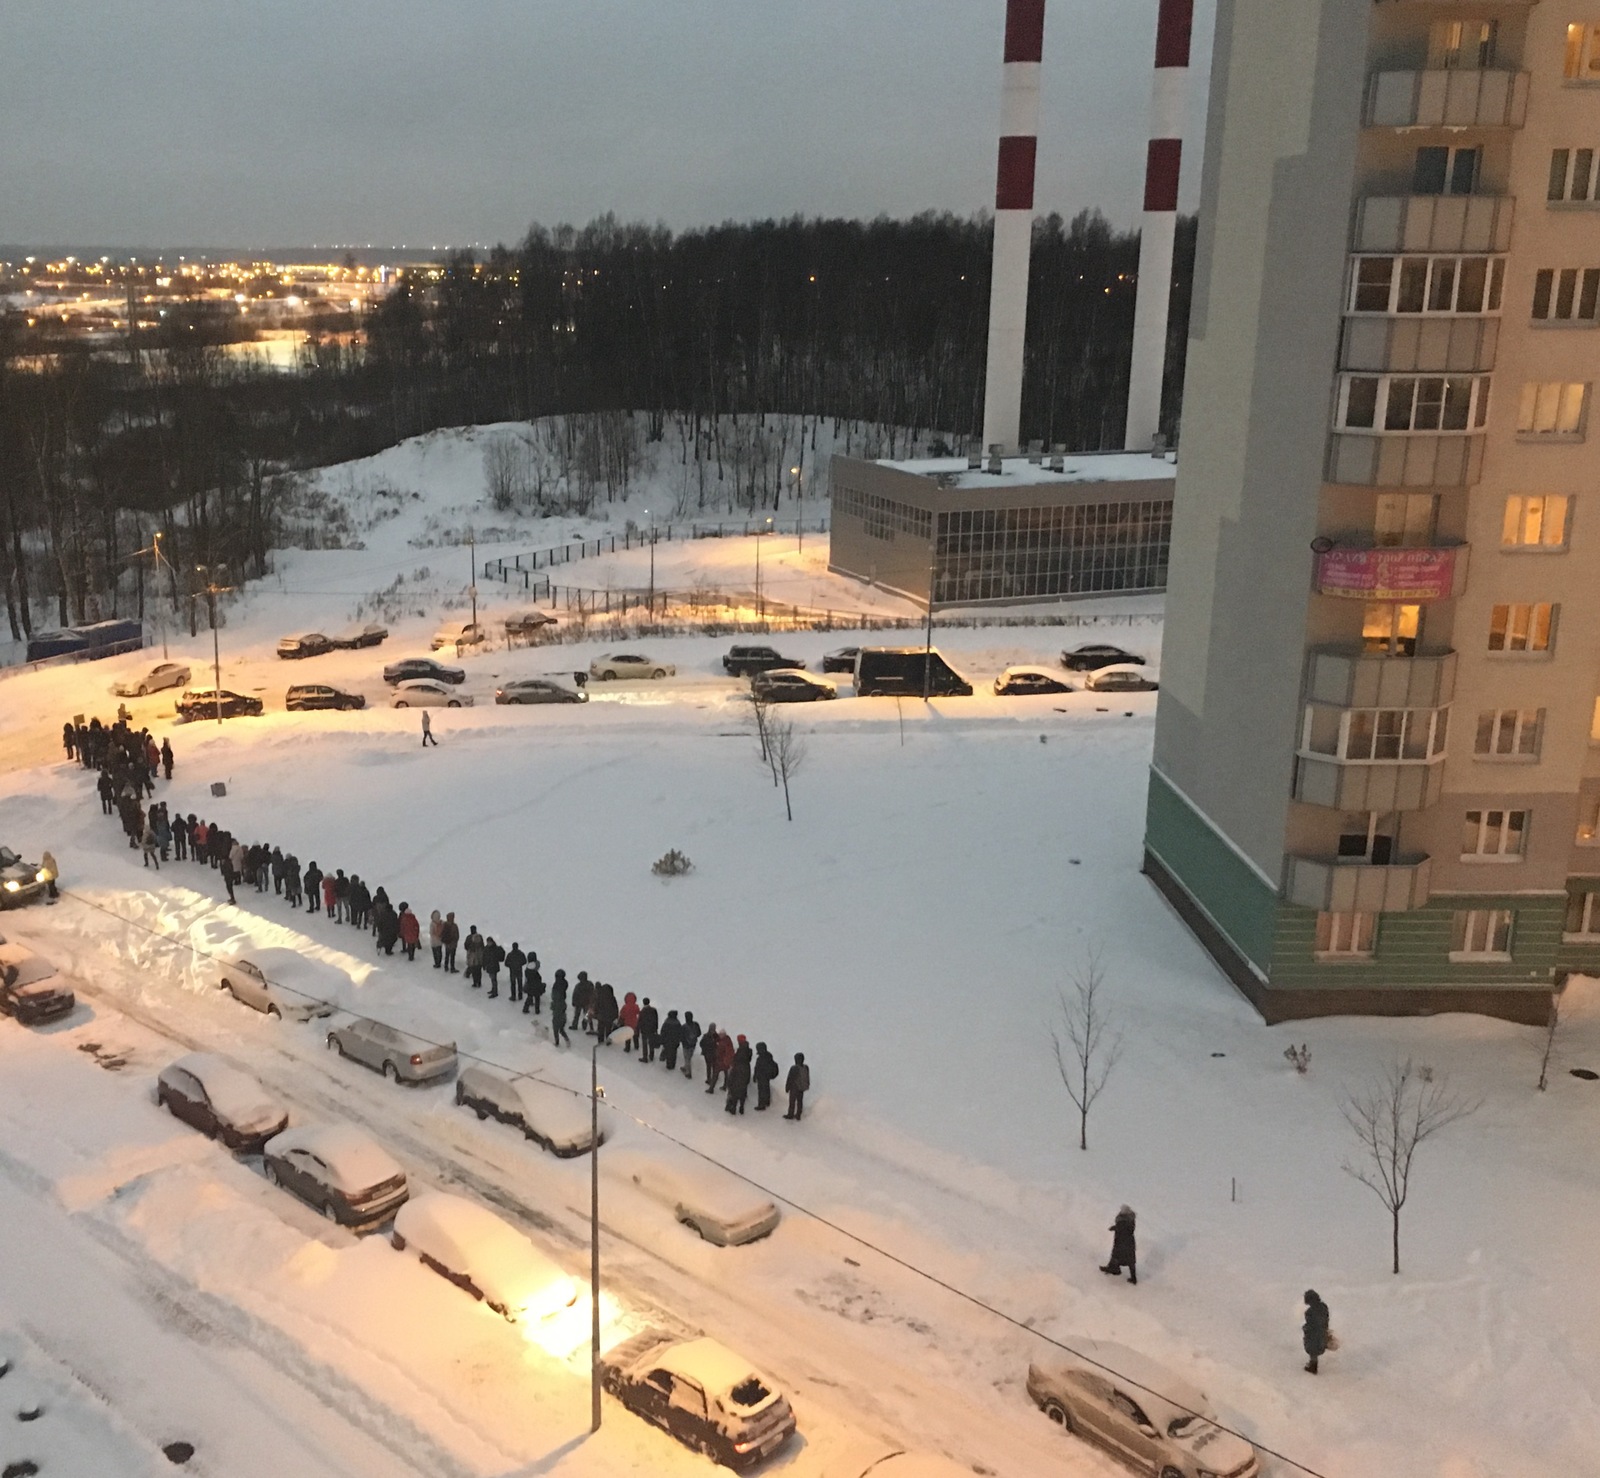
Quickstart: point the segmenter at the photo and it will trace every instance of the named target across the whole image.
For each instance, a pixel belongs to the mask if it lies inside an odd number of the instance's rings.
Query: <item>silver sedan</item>
[[[173,662],[161,662],[146,670],[132,674],[115,682],[113,686],[113,694],[124,697],[141,697],[161,689],[187,686],[191,680],[191,669],[184,664]]]
[[[453,1074],[458,1066],[455,1044],[436,1044],[411,1036],[385,1024],[367,1019],[357,1019],[328,1033],[327,1044],[329,1048],[378,1072],[393,1081],[425,1082]]]
[[[675,675],[676,671],[675,665],[657,661],[645,655],[634,653],[612,653],[598,656],[590,663],[590,675],[597,680],[630,679],[659,679]]]

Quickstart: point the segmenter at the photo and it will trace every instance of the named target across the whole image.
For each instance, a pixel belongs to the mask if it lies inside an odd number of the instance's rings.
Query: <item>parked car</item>
[[[396,708],[439,706],[454,708],[473,705],[472,695],[456,693],[447,683],[431,679],[412,679],[398,683],[392,698],[392,706]]]
[[[650,1328],[618,1345],[601,1358],[599,1369],[604,1388],[630,1410],[667,1431],[680,1442],[734,1469],[750,1467],[776,1452],[797,1430],[793,1411],[774,1383],[725,1346],[708,1338],[684,1340]]]
[[[531,643],[539,639],[546,629],[557,624],[557,619],[554,615],[536,610],[529,610],[508,615],[503,622],[509,644],[515,645],[518,641]]]
[[[327,639],[333,648],[344,650],[370,647],[380,645],[387,637],[389,633],[386,627],[377,623],[356,624]]]
[[[495,690],[495,703],[500,704],[514,704],[579,703],[588,701],[587,692],[577,687],[570,687],[559,681],[543,678],[510,680]]]
[[[828,651],[822,659],[822,672],[827,673],[854,673],[858,654],[860,649],[854,645]]]
[[[771,1234],[781,1220],[778,1206],[769,1198],[729,1172],[664,1145],[647,1153],[631,1151],[611,1156],[615,1167],[621,1169],[645,1194],[670,1208],[679,1222],[694,1229],[703,1239],[719,1246],[743,1245]]]
[[[1090,674],[1085,681],[1085,690],[1095,692],[1118,692],[1151,691],[1158,689],[1158,683],[1143,672],[1139,666],[1119,664],[1098,669]]]
[[[24,861],[19,855],[8,847],[0,845],[0,910],[19,907],[45,894],[48,889],[49,878],[40,863]]]
[[[341,688],[326,684],[304,684],[289,687],[286,696],[286,709],[291,712],[322,710],[352,710],[363,709],[366,705],[365,697]]]
[[[1063,667],[1076,671],[1093,671],[1115,664],[1143,665],[1144,658],[1109,644],[1084,644],[1070,651],[1062,651],[1061,662]]]
[[[118,680],[113,684],[113,694],[122,697],[134,696],[141,697],[161,689],[186,686],[191,681],[191,671],[188,666],[175,662],[162,662],[142,671]]]
[[[397,1251],[414,1251],[422,1263],[480,1301],[512,1323],[536,1323],[576,1304],[580,1292],[576,1281],[521,1233],[488,1209],[468,1199],[431,1191],[408,1201],[396,1215],[390,1241]]]
[[[972,685],[949,665],[938,650],[919,647],[891,648],[861,647],[858,652],[854,683],[857,696],[893,695],[921,697],[926,689],[930,696],[971,696]]]
[[[756,671],[751,678],[751,695],[772,702],[799,702],[832,699],[837,697],[837,686],[831,682],[803,671],[786,669]]]
[[[999,695],[1060,694],[1074,691],[1072,685],[1051,669],[1041,666],[1015,665],[1007,667],[995,680],[994,692]]]
[[[222,718],[242,716],[260,716],[264,710],[263,700],[257,696],[239,694],[226,690],[206,689],[187,689],[176,701],[175,708],[178,715],[186,720],[216,719],[219,713]]]
[[[404,681],[426,679],[457,685],[465,681],[466,674],[464,669],[449,667],[430,658],[411,658],[400,660],[385,667],[382,672],[383,680],[392,687]]]
[[[657,662],[643,654],[618,654],[601,655],[591,662],[589,670],[591,676],[600,680],[643,678],[659,679],[675,675],[676,667],[672,664]]]
[[[320,633],[307,633],[302,635],[286,637],[280,640],[277,646],[277,655],[283,659],[300,659],[325,654],[334,648],[329,638]]]
[[[24,981],[17,965],[13,963],[0,964],[0,1013],[11,1017],[23,1025],[37,1025],[59,1019],[71,1013],[75,1006],[75,995],[69,988],[43,979]]]
[[[157,1082],[157,1103],[175,1116],[238,1153],[260,1153],[266,1141],[281,1132],[289,1122],[287,1112],[253,1077],[210,1053],[194,1052],[161,1069]]]
[[[228,992],[236,1001],[273,1018],[303,1021],[330,1016],[336,1007],[317,993],[325,982],[317,976],[315,967],[295,951],[277,947],[265,947],[248,952],[224,955],[218,962],[215,976],[217,988]]]
[[[771,646],[734,645],[722,660],[724,668],[730,675],[749,676],[755,673],[780,669],[803,669],[806,665],[804,661],[783,657]]]
[[[394,1081],[425,1082],[454,1073],[457,1066],[455,1043],[439,1045],[422,1040],[382,1023],[358,1017],[349,1023],[331,1030],[327,1036],[327,1045],[341,1056],[355,1060]]]
[[[1091,1359],[1065,1354],[1029,1364],[1026,1389],[1036,1405],[1065,1430],[1102,1446],[1139,1471],[1167,1478],[1257,1478],[1260,1463],[1251,1444],[1216,1427],[1206,1396],[1176,1374],[1132,1350],[1111,1343],[1071,1340],[1072,1347]]]
[[[491,1117],[518,1128],[525,1136],[556,1156],[566,1158],[589,1152],[593,1147],[591,1108],[586,1098],[529,1076],[512,1078],[475,1065],[462,1069],[456,1083],[455,1103],[475,1111],[480,1121]],[[606,1133],[603,1126],[598,1139],[604,1144]]]
[[[409,1191],[404,1169],[378,1144],[362,1131],[343,1124],[295,1126],[268,1140],[263,1151],[265,1177],[324,1214],[331,1221],[357,1229],[368,1229],[388,1219],[408,1198]]]
[[[444,623],[435,633],[430,642],[432,649],[439,650],[448,646],[458,649],[480,645],[487,640],[487,630],[483,624],[470,621],[451,620]]]

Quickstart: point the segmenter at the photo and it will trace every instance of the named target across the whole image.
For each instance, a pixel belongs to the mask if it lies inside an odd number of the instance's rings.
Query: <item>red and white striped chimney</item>
[[[989,328],[982,441],[985,447],[999,445],[1006,450],[1018,449],[1033,209],[1040,78],[1045,0],[1007,0],[1001,121],[997,174]]]
[[[1175,239],[1194,0],[1160,0],[1148,149],[1125,445],[1128,450],[1149,450],[1159,429]]]

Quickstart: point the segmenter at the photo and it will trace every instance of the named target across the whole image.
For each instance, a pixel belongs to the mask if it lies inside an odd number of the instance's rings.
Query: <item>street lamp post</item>
[[[931,654],[937,557],[937,515],[934,515],[934,526],[931,531],[932,539],[930,544],[929,581],[926,616],[923,698],[927,703],[931,696]]]
[[[756,530],[756,596],[758,612],[758,619],[764,619],[764,600],[761,581],[761,540],[763,535],[771,532],[773,520],[769,515],[764,521],[765,527],[761,527]]]
[[[219,583],[218,577],[226,577],[226,566],[221,564],[213,566],[196,566],[196,570],[205,580],[205,587],[198,593],[207,596],[209,616],[213,637],[214,659],[214,691],[217,723],[221,724],[223,720],[223,706],[220,679],[220,656],[217,617],[217,596],[231,587]]]
[[[472,612],[472,623],[475,628],[477,624],[477,597],[475,543],[475,530],[469,526],[468,532],[469,552],[469,569],[470,577],[469,590]]]
[[[591,1432],[598,1432],[602,1421],[600,1361],[601,1357],[599,1175],[598,1166],[600,1143],[598,1108],[604,1092],[598,1082],[597,1054],[601,1042],[598,1036],[591,1049],[591,1308],[592,1334],[591,1363]],[[634,1036],[632,1029],[623,1027],[612,1035],[626,1045]]]
[[[655,553],[656,533],[648,508],[645,513],[649,526],[649,598],[648,610],[650,619],[654,620]]]
[[[797,555],[803,553],[803,507],[802,496],[801,465],[796,464],[790,470],[793,477],[796,501],[797,521]]]

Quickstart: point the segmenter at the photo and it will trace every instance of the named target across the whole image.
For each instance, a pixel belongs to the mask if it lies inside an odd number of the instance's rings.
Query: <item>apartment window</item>
[[[1542,733],[1543,710],[1525,710],[1512,709],[1484,711],[1478,717],[1474,751],[1479,759],[1514,761],[1530,761],[1538,758]]]
[[[1591,147],[1574,148],[1569,147],[1552,150],[1547,200],[1554,202],[1581,204],[1596,201],[1600,185],[1594,176],[1598,150]]]
[[[1427,65],[1431,69],[1481,70],[1493,65],[1499,22],[1492,20],[1458,20],[1434,22],[1430,27]]]
[[[1393,710],[1385,709],[1340,710],[1319,705],[1308,705],[1303,726],[1302,749],[1309,753],[1327,755],[1351,762],[1424,761],[1443,756],[1447,739],[1448,709]]]
[[[1463,859],[1516,859],[1523,855],[1529,813],[1525,810],[1468,810],[1463,825],[1461,855]]]
[[[1590,792],[1579,796],[1579,816],[1575,840],[1579,845],[1595,845],[1600,842],[1600,792]]]
[[[1504,257],[1453,256],[1359,256],[1354,261],[1349,309],[1352,313],[1405,314],[1477,314],[1500,311],[1504,274]]]
[[[1369,602],[1364,605],[1363,622],[1363,647],[1367,653],[1412,656],[1417,646],[1421,616],[1421,605],[1408,605],[1385,602]]]
[[[1412,192],[1417,195],[1472,195],[1479,179],[1482,152],[1480,147],[1425,146],[1416,150]]]
[[[1542,322],[1594,325],[1600,305],[1600,268],[1547,268],[1536,271],[1532,310],[1533,321]]]
[[[1581,439],[1584,429],[1588,384],[1573,382],[1526,382],[1522,389],[1517,429],[1523,436]]]
[[[1368,958],[1374,953],[1377,914],[1368,912],[1320,912],[1317,919],[1316,940],[1316,955],[1337,958]]]
[[[1600,23],[1582,22],[1567,25],[1564,63],[1564,77],[1571,82],[1600,82]]]
[[[1374,813],[1351,813],[1344,817],[1337,847],[1337,856],[1347,863],[1364,863],[1376,866],[1389,866],[1395,855],[1395,817]]]
[[[1512,910],[1494,909],[1456,910],[1453,919],[1451,958],[1455,960],[1506,960],[1510,958],[1514,915]]]
[[[1600,937],[1600,891],[1584,890],[1569,895],[1564,927],[1564,937],[1571,939],[1591,939]]]
[[[1481,428],[1487,417],[1489,376],[1350,376],[1344,377],[1338,425],[1347,429],[1374,429],[1389,433],[1458,432]]]
[[[1434,542],[1438,500],[1435,494],[1384,493],[1377,495],[1373,531],[1374,544],[1378,547],[1428,547]]]
[[[1551,603],[1496,604],[1492,609],[1488,648],[1492,652],[1525,653],[1545,653],[1550,649],[1557,607]]]
[[[1512,495],[1505,500],[1502,535],[1502,548],[1528,549],[1561,550],[1567,547],[1570,498],[1566,495]]]

